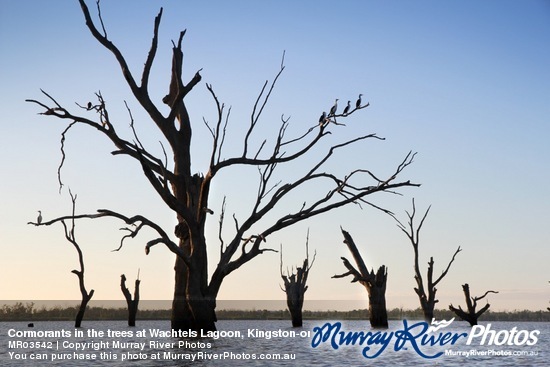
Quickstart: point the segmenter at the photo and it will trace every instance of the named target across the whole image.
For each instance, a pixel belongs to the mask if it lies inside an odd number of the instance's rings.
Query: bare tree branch
[[[135,129],[133,116],[131,111],[126,101],[124,101],[124,103],[130,118],[130,127],[133,133],[135,140],[139,145],[139,146],[143,152],[145,149],[139,138]]]
[[[160,236],[160,238],[154,240],[155,244],[160,243],[164,244],[172,252],[178,256],[182,257],[185,261],[189,261],[187,256],[183,252],[170,238],[162,228],[154,222],[141,215],[136,215],[129,217],[108,209],[99,209],[96,214],[82,214],[58,217],[47,221],[42,221],[41,223],[33,222],[27,223],[37,226],[49,226],[58,222],[63,222],[67,220],[89,219],[93,219],[105,217],[112,217],[120,219],[130,226],[135,225],[135,229],[125,228],[121,229],[125,231],[130,231],[130,235],[125,235],[121,240],[119,247],[112,251],[118,251],[123,245],[124,240],[127,238],[134,238],[139,234],[140,230],[146,226],[156,231]],[[147,254],[151,245],[147,244],[146,250]]]
[[[253,108],[250,119],[250,126],[246,134],[244,141],[243,158],[247,156],[248,146],[248,142],[253,130],[256,126],[261,115],[268,101],[275,86],[285,67],[284,62],[285,53],[283,52],[280,69],[270,86],[270,87],[262,102],[261,99],[268,84],[268,81],[265,82],[258,96]],[[261,105],[258,112],[256,112],[260,103]]]
[[[92,19],[88,8],[84,0],[79,0],[85,19],[87,27],[95,38],[107,49],[113,53],[120,66],[124,77],[135,97],[149,114],[163,132],[167,131],[163,127],[168,123],[149,98],[146,88],[143,90],[138,86],[133,76],[127,63],[119,49],[108,39],[106,34],[99,33]],[[156,48],[155,42],[153,41],[152,47],[145,65],[143,82],[147,83],[148,79],[148,70],[153,61],[155,53],[153,50]],[[161,9],[154,23],[160,22],[162,11]],[[155,25],[155,33],[159,28]]]
[[[161,8],[158,14],[155,19],[154,26],[153,36],[151,45],[146,62],[145,63],[142,75],[141,84],[141,89],[144,94],[148,94],[148,85],[151,68],[156,54],[158,43],[158,32],[161,20],[163,9]]]
[[[479,297],[473,297],[473,300],[476,302],[486,297],[489,293],[493,293],[497,294],[499,293],[498,291],[488,290],[483,296]]]
[[[61,175],[61,170],[66,158],[65,150],[64,149],[64,145],[66,137],[66,135],[70,128],[74,126],[76,124],[76,120],[74,122],[68,125],[66,129],[62,132],[61,137],[61,144],[60,151],[61,149],[62,158],[57,171],[59,186],[59,190],[60,194],[63,186],[64,186],[62,182]]]
[[[58,102],[43,90],[42,93],[52,100],[56,107],[50,107],[43,103],[29,98],[25,101],[37,104],[44,108],[46,111],[40,114],[53,116],[62,119],[72,120],[71,126],[77,123],[86,125],[94,128],[108,137],[119,150],[111,154],[126,154],[140,161],[141,157],[145,157],[147,166],[152,170],[160,174],[162,173],[161,165],[157,163],[159,160],[149,153],[135,145],[119,137],[110,121],[106,112],[105,102],[99,92],[97,95],[101,104],[94,106],[93,110],[99,113],[101,122],[96,122],[84,117],[75,115],[71,113],[66,109],[60,106]],[[171,181],[174,177],[172,172],[165,172]]]
[[[404,161],[400,163],[397,169],[389,178],[374,186],[364,187],[360,191],[331,203],[328,203],[340,189],[343,184],[348,187],[344,180],[338,179],[332,175],[324,173],[313,173],[320,167],[319,163],[305,175],[293,183],[284,184],[278,190],[274,192],[269,201],[260,208],[262,190],[260,190],[255,205],[249,218],[237,228],[237,232],[234,239],[229,243],[220,261],[221,269],[214,272],[212,279],[214,279],[235,270],[255,256],[261,253],[260,247],[261,241],[256,242],[249,253],[231,261],[231,257],[236,251],[245,232],[266,215],[287,194],[308,182],[323,179],[327,179],[335,183],[335,188],[322,198],[306,207],[301,208],[298,212],[289,214],[280,218],[272,225],[261,233],[264,238],[271,234],[296,223],[324,213],[342,206],[359,201],[368,195],[378,192],[383,192],[394,188],[410,186],[420,186],[409,181],[396,183],[392,182],[402,170],[412,163],[415,154],[409,153]],[[330,156],[335,149],[352,143],[348,142],[331,148],[331,152],[326,154]],[[374,137],[370,135],[362,138]],[[267,180],[270,175],[266,175]]]
[[[433,284],[434,287],[442,280],[444,276],[446,276],[451,266],[454,261],[457,254],[463,250],[459,246],[453,255],[452,259],[449,262],[446,268]]]
[[[351,281],[352,283],[357,282],[367,282],[367,279],[363,278],[363,277],[359,271],[353,267],[353,266],[345,257],[341,257],[342,262],[343,261],[344,265],[348,270],[347,272],[339,275],[333,275],[332,278],[343,278],[352,274],[353,278]]]

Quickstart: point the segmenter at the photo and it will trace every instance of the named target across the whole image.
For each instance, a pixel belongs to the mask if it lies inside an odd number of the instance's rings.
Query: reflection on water
[[[51,366],[127,365],[129,358],[132,366],[164,366],[168,365],[201,366],[362,366],[374,364],[382,366],[460,366],[465,364],[479,366],[548,366],[548,351],[550,347],[550,323],[510,322],[491,322],[491,329],[496,331],[505,330],[540,330],[537,344],[532,346],[501,345],[497,346],[480,345],[480,338],[470,345],[466,345],[466,338],[462,338],[454,345],[423,347],[425,354],[432,355],[447,349],[454,353],[430,360],[422,358],[408,345],[395,352],[393,342],[375,360],[368,360],[360,354],[366,345],[342,345],[336,350],[327,343],[322,343],[316,348],[311,347],[311,336],[302,335],[316,327],[324,325],[327,321],[306,321],[303,328],[292,328],[289,321],[223,320],[217,323],[219,330],[230,331],[224,338],[181,339],[169,337],[153,337],[149,330],[170,331],[169,321],[140,321],[134,329],[126,326],[125,321],[85,321],[81,330],[84,337],[74,337],[73,322],[36,322],[34,328],[28,328],[25,322],[0,322],[0,365],[5,366],[46,365]],[[73,335],[69,338],[40,338],[8,337],[9,329],[12,334],[29,330],[37,331],[68,330]],[[342,331],[348,332],[371,331],[367,321],[342,321]],[[455,333],[470,333],[470,327],[465,322],[455,322],[445,330]],[[391,321],[388,333],[403,329],[403,321]],[[86,354],[95,354],[95,360],[76,360]],[[109,332],[127,336],[131,331],[132,337],[108,337]],[[106,335],[87,337],[88,333],[101,331]],[[41,356],[48,359],[41,361],[31,360]],[[458,354],[467,351],[474,352],[467,356]],[[26,348],[16,349],[15,341],[21,341],[18,346]],[[72,358],[52,361],[52,357],[61,358]],[[288,359],[273,360],[274,356]],[[373,344],[371,351],[380,348]],[[261,333],[268,330],[273,333]]]

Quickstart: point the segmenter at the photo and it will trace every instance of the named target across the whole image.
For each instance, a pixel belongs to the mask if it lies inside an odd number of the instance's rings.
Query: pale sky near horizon
[[[339,98],[340,109],[360,93],[372,105],[346,121],[346,126],[333,126],[330,143],[336,144],[357,135],[376,133],[386,141],[368,141],[337,153],[327,168],[341,174],[356,168],[369,168],[382,175],[390,174],[410,150],[418,153],[414,162],[400,176],[423,186],[399,190],[404,196],[382,195],[371,200],[393,211],[404,222],[414,196],[420,214],[433,205],[421,234],[420,255],[424,275],[430,255],[434,257],[436,275],[442,271],[459,245],[463,250],[438,288],[439,309],[464,303],[461,285],[468,282],[475,296],[491,289],[501,293],[488,296],[493,310],[544,309],[549,305],[550,205],[550,2],[546,1],[301,1],[154,1],[102,1],[102,13],[109,38],[122,50],[135,75],[139,76],[150,45],[154,18],[164,6],[158,50],[151,83],[151,93],[158,102],[167,91],[172,43],[182,29],[188,29],[184,41],[184,76],[189,80],[200,67],[203,79],[187,99],[194,126],[193,171],[205,172],[211,141],[202,119],[215,120],[215,109],[204,84],[212,84],[220,100],[233,108],[227,152],[240,150],[238,142],[263,81],[276,76],[284,50],[286,67],[265,114],[256,144],[270,135],[282,115],[291,116],[290,136],[308,129]],[[128,214],[144,213],[171,233],[176,220],[150,187],[137,164],[129,158],[109,155],[113,145],[87,127],[72,129],[66,140],[67,160],[62,172],[65,189],[58,194],[57,170],[60,160],[60,135],[67,122],[38,115],[39,107],[23,100],[42,98],[41,87],[68,108],[88,102],[100,90],[120,133],[131,138],[124,99],[130,104],[141,140],[154,153],[162,156],[159,136],[131,96],[113,56],[88,33],[77,1],[0,1],[0,100],[1,114],[0,247],[0,300],[68,300],[80,298],[77,279],[70,271],[78,266],[76,251],[65,241],[61,225],[37,228],[26,224],[41,210],[45,219],[70,213],[69,188],[78,195],[77,212],[91,212],[104,207]],[[340,225],[352,234],[369,268],[388,265],[387,307],[417,308],[418,301],[414,291],[412,247],[391,218],[368,207],[351,206],[307,221],[270,237],[265,246],[278,249],[282,242],[285,268],[302,263],[306,233],[310,229],[310,251],[318,251],[305,298],[312,300],[350,300],[365,308],[366,290],[348,279],[330,279],[346,271],[339,257],[351,258],[340,234]],[[87,288],[95,290],[94,300],[122,299],[118,276],[124,272],[131,283],[140,268],[142,299],[172,299],[174,254],[157,245],[147,257],[143,250],[148,234],[128,242],[120,252],[110,252],[119,245],[121,223],[114,220],[79,221],[75,232],[85,255]],[[227,277],[219,299],[282,300],[278,253],[266,252]],[[227,213],[243,219],[257,186],[257,171],[224,172],[213,185],[211,205],[215,213],[208,223],[210,274],[218,259],[217,226],[222,197],[227,194]],[[313,162],[308,158],[280,176],[309,168]],[[95,15],[95,2],[87,1]]]

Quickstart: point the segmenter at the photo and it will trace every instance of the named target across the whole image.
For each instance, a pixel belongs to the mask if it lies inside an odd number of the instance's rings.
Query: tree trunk
[[[75,319],[75,328],[80,328],[86,309],[88,303],[92,297],[93,293],[93,291],[88,295],[83,297],[81,301],[80,307]]]
[[[352,254],[357,265],[357,270],[345,257],[341,257],[345,266],[349,271],[340,275],[335,275],[331,278],[342,278],[349,275],[353,276],[352,282],[358,282],[366,288],[369,298],[369,320],[372,328],[388,328],[388,324],[385,297],[386,286],[387,282],[387,270],[384,265],[380,266],[375,275],[373,269],[369,272],[350,234],[342,229],[343,234],[345,239],[344,242]]]
[[[186,300],[186,294],[188,271],[187,266],[180,257],[177,257],[174,269],[175,271],[175,280],[174,295],[172,305],[171,328],[177,330],[186,330],[193,329],[192,313]]]
[[[198,332],[205,331],[216,331],[215,300],[205,295],[197,285],[198,274],[192,271],[187,273],[185,277],[187,282],[183,297],[181,297],[178,287],[175,291],[178,297],[174,299],[173,305],[172,322],[172,328],[182,330],[183,327],[186,330],[190,329]],[[181,310],[181,313],[176,313]]]
[[[129,304],[128,311],[128,326],[135,327],[136,325],[137,308],[137,304],[134,302],[132,302],[131,307]]]
[[[136,279],[135,283],[134,296],[133,300],[130,292],[126,286],[125,282],[126,278],[124,274],[121,275],[121,282],[120,284],[121,290],[125,298],[127,303],[128,313],[128,326],[136,326],[136,318],[138,309],[139,301],[139,292],[140,280]],[[138,279],[139,277],[139,271],[138,273]]]
[[[302,284],[294,282],[289,284],[287,288],[285,283],[287,299],[287,305],[289,309],[291,315],[292,325],[294,327],[302,327],[303,323],[302,312],[304,297],[305,290],[301,289]]]
[[[302,311],[305,294],[308,288],[307,283],[309,273],[316,257],[316,253],[315,251],[311,265],[309,262],[309,229],[308,231],[306,241],[306,258],[303,263],[302,267],[298,267],[295,274],[288,271],[286,275],[283,272],[283,257],[282,244],[280,250],[280,274],[285,286],[283,290],[286,293],[287,305],[291,315],[292,323],[292,327],[302,327],[303,325]]]
[[[189,272],[188,268],[180,258],[177,258],[175,269],[175,286],[174,297],[172,305],[171,328],[175,330],[183,330],[206,331],[215,331],[216,327],[215,323],[217,320],[215,312],[215,300],[206,296],[192,284],[196,282],[197,273]]]
[[[134,298],[128,306],[129,315],[128,316],[128,325],[131,326],[135,326],[136,324],[136,320],[139,302],[140,298],[139,296],[139,292],[140,280],[136,279],[135,283],[134,294]]]
[[[215,313],[216,301],[214,296],[209,295],[207,287],[207,269],[206,244],[202,234],[192,236],[188,227],[183,221],[176,228],[176,234],[180,239],[180,246],[186,254],[193,254],[189,257],[191,269],[182,258],[177,256],[175,266],[175,281],[174,296],[172,306],[171,325],[172,329],[185,331],[188,330],[201,331],[216,331],[215,323],[217,320]]]
[[[295,327],[301,327],[303,326],[302,307],[303,306],[292,305],[292,309],[290,305],[289,304],[289,309],[291,314],[292,326]]]
[[[422,310],[424,316],[424,320],[429,323],[431,323],[434,317],[434,312],[435,304],[437,301],[435,298],[436,289],[430,288],[428,290],[428,295],[426,295],[423,285],[421,280],[419,281],[417,276],[414,277],[421,290],[418,288],[414,288],[415,292],[416,292],[419,299],[420,306]],[[428,277],[430,277],[430,273],[428,273]]]
[[[377,271],[374,282],[371,286],[367,288],[369,295],[369,320],[372,327],[377,328],[388,328],[388,319],[386,307],[385,293],[386,289],[387,273],[385,266],[383,264]]]
[[[434,306],[425,306],[427,307],[423,307],[423,310],[424,318],[426,322],[431,323],[434,317]]]

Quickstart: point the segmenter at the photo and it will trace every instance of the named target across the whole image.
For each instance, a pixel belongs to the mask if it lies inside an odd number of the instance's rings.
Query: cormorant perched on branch
[[[350,103],[350,102],[348,99],[347,106],[344,108],[343,113],[345,115],[346,115],[350,109],[351,108]]]
[[[362,101],[361,100],[362,94],[359,94],[359,96],[356,102],[356,108],[362,107],[361,106]]]
[[[325,111],[323,111],[323,112],[319,119],[319,124],[324,124],[325,121],[327,116]]]
[[[37,224],[41,224],[42,220],[42,217],[40,209],[38,212],[39,214],[37,218]]]
[[[331,109],[330,108],[329,116],[331,115],[335,115],[337,110],[337,103],[339,99],[337,99],[339,98],[335,99],[335,102]]]

